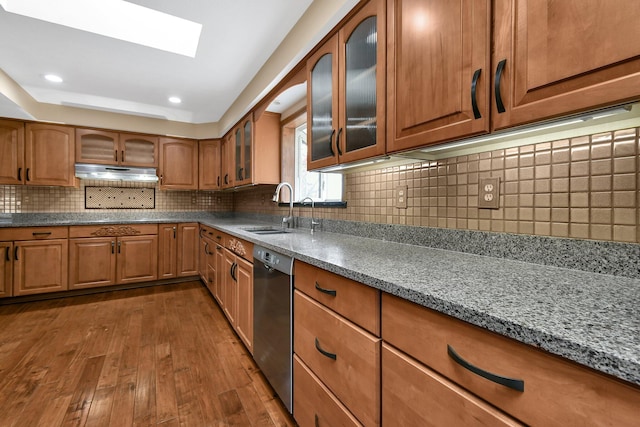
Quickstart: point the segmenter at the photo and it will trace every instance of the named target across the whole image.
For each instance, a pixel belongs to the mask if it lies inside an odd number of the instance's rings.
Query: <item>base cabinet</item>
[[[25,227],[23,228],[14,228],[0,229],[0,248],[2,259],[2,266],[0,270],[0,297],[19,296],[68,290],[68,229],[64,227]]]
[[[69,232],[70,237],[69,242],[69,289],[79,289],[158,280],[158,224],[146,224],[144,225],[82,226],[71,226]]]

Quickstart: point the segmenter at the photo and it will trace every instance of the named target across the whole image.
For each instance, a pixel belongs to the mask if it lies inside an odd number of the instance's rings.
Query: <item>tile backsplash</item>
[[[146,183],[82,180],[79,188],[63,187],[0,186],[0,213],[67,212],[97,211],[94,209],[85,209],[85,186],[91,187],[96,186],[134,188],[143,188],[154,187],[154,184]],[[141,209],[137,211],[202,211],[225,212],[233,210],[233,196],[228,193],[219,193],[195,191],[165,191],[159,189],[159,185],[155,183],[155,209]],[[121,209],[113,209],[117,212]]]
[[[640,242],[640,216],[639,201],[640,177],[638,128],[479,153],[349,174],[345,175],[345,191],[346,209],[316,208],[315,216],[323,218],[381,223],[477,230],[622,242]],[[283,215],[287,211],[269,201],[274,188],[267,188],[235,193],[235,211]],[[500,209],[478,209],[478,181],[485,177],[500,177]],[[399,209],[394,206],[394,189],[401,184],[408,187],[407,209]],[[296,208],[294,215],[310,216],[310,208]]]

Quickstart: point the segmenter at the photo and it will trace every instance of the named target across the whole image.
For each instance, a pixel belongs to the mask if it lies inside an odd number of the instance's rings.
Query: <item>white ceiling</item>
[[[192,58],[146,47],[9,13],[0,8],[0,68],[38,102],[123,113],[190,123],[218,122],[314,0],[190,0],[186,1],[164,0],[128,0],[134,3],[203,24],[202,33],[196,56]],[[60,75],[64,80],[60,85],[45,81],[43,76],[49,73]],[[4,97],[0,97],[0,113],[13,110]],[[175,105],[168,102],[169,95],[182,98],[182,104]]]

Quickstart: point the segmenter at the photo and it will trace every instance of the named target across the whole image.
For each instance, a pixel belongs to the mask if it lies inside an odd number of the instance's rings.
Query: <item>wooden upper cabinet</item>
[[[198,189],[203,190],[218,190],[222,188],[223,178],[221,174],[221,168],[222,164],[221,155],[221,140],[217,139],[210,140],[203,140],[199,141],[199,155],[198,168],[199,174],[198,185]]]
[[[30,185],[55,186],[75,186],[74,170],[75,150],[75,133],[74,128],[65,126],[34,123],[27,123],[26,128],[25,161],[25,184]]]
[[[426,2],[419,0],[388,0],[388,29],[387,98],[388,114],[387,152],[395,152],[483,133],[489,132],[490,97],[489,93],[491,76],[490,57],[491,2],[487,0],[471,0]]]
[[[234,129],[233,134],[235,157],[235,186],[238,186],[252,183],[253,161],[253,138],[254,134],[253,115],[252,112],[242,120],[238,126]]]
[[[385,154],[385,47],[385,0],[370,0],[330,39],[307,60],[307,83],[308,87],[307,110],[309,134],[308,169],[316,169]]]
[[[223,139],[221,143],[221,176],[222,188],[229,188],[234,186],[234,179],[235,175],[234,170],[235,165],[234,146],[235,148],[234,139],[234,132],[229,132]]]
[[[493,103],[493,128],[497,129],[629,101],[640,99],[640,9],[636,0],[619,0],[612,4],[611,0],[519,1],[494,1],[495,14],[493,67],[504,67],[495,80],[500,86],[494,89],[504,105],[504,112]]]
[[[8,120],[0,120],[0,184],[14,185],[23,183],[25,175],[24,160],[24,130],[25,126],[23,122]]]
[[[88,163],[144,167],[158,167],[158,137],[143,135],[77,128],[76,133],[76,163]]]
[[[160,189],[173,189],[194,190],[198,190],[198,142],[194,140],[166,138],[160,138],[160,163],[159,167],[160,183]]]

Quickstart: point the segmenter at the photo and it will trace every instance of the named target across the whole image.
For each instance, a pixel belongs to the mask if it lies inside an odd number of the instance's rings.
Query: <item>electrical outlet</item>
[[[495,209],[499,209],[499,194],[500,178],[481,178],[479,181],[478,204],[478,208]]]
[[[395,207],[399,209],[407,209],[408,186],[407,185],[401,186],[403,185],[399,186],[396,186],[395,191]]]

